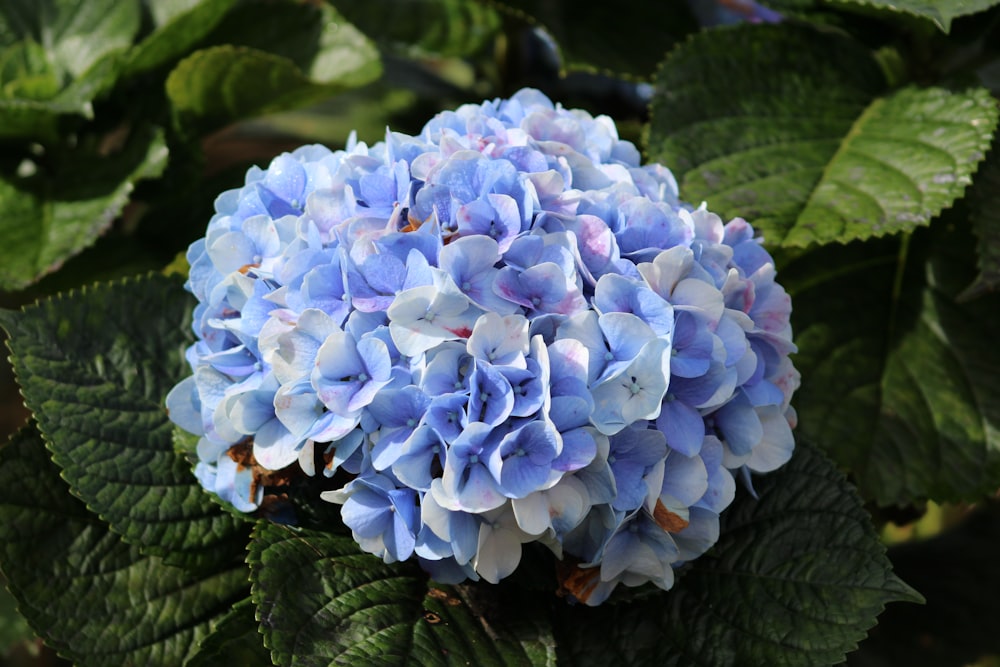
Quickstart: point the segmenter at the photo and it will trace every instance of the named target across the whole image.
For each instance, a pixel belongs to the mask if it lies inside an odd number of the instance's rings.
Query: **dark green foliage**
[[[39,432],[29,425],[0,450],[0,564],[23,615],[48,644],[80,666],[133,665],[175,667],[195,652],[198,642],[209,633],[215,618],[224,614],[231,604],[246,595],[246,576],[242,567],[228,567],[201,574],[166,565],[162,558],[143,554],[138,547],[126,544],[80,502],[73,498],[48,457]]]
[[[146,553],[213,568],[239,560],[247,536],[239,520],[227,514],[207,497],[190,471],[189,463],[172,449],[173,427],[162,404],[167,391],[187,372],[182,350],[188,342],[190,300],[177,279],[153,276],[112,286],[90,288],[25,308],[21,313],[0,313],[0,322],[9,333],[9,341],[22,391],[71,490],[119,534]]]
[[[581,2],[558,0],[547,2],[533,2],[526,0],[502,0],[499,5],[519,17],[541,27],[553,38],[561,56],[563,69],[608,72],[647,80],[668,50],[684,37],[697,30],[697,24],[684,2],[636,2],[612,3],[589,0]]]
[[[516,636],[503,626],[476,613],[461,588],[432,583],[414,562],[386,565],[373,556],[361,553],[352,538],[261,523],[254,534],[249,555],[253,584],[253,601],[257,605],[261,631],[277,665],[414,665],[553,666],[555,646],[539,607],[520,609]]]
[[[782,24],[699,27],[684,0],[620,3],[504,0],[0,0],[0,288],[12,362],[33,420],[0,449],[0,568],[12,594],[0,600],[0,645],[36,634],[76,664],[180,667],[293,665],[776,666],[838,664],[871,632],[847,664],[858,667],[966,665],[1000,649],[995,637],[998,510],[989,497],[1000,488],[1000,163],[996,149],[1000,0],[778,0],[763,3],[785,15]],[[317,498],[345,480],[302,476],[275,490],[264,516],[295,516],[298,527],[248,521],[206,494],[190,471],[197,437],[178,433],[163,408],[164,394],[186,375],[192,301],[176,277],[151,276],[79,289],[15,310],[38,295],[166,263],[205,229],[212,196],[237,183],[250,160],[261,163],[324,132],[335,149],[361,120],[373,142],[387,124],[412,131],[442,108],[508,94],[528,78],[556,101],[629,120],[622,136],[646,135],[646,158],[673,168],[684,200],[751,222],[777,256],[778,279],[790,292],[802,385],[795,397],[798,447],[788,466],[752,481],[758,497],[743,490],[722,517],[721,539],[707,554],[679,570],[673,590],[624,589],[596,610],[557,598],[553,556],[539,544],[526,546],[521,569],[499,585],[433,583],[415,562],[388,564],[361,552],[338,516],[340,507]],[[906,513],[928,500],[984,503],[960,527],[927,541],[884,548],[863,504]],[[309,113],[230,127],[242,120],[320,101]],[[643,117],[643,90],[635,80],[653,80],[652,105]],[[10,622],[14,603],[28,625]]]
[[[560,643],[570,665],[708,665],[719,667],[753,665],[836,665],[865,635],[886,603],[896,600],[920,601],[920,596],[889,571],[889,563],[857,495],[831,462],[813,448],[801,444],[791,462],[777,472],[754,480],[759,500],[744,493],[722,517],[721,539],[710,552],[693,563],[671,592],[624,605],[610,605],[595,609],[578,609],[561,616]]]
[[[797,306],[792,319],[800,352],[795,358],[804,380],[796,399],[800,434],[821,446],[853,473],[865,496],[883,505],[902,504],[929,497],[940,500],[974,500],[996,488],[1000,467],[1000,357],[995,342],[1000,334],[1000,302],[995,294],[962,303],[956,297],[975,277],[971,238],[967,230],[941,224],[908,238],[819,248],[787,263],[781,276]]]

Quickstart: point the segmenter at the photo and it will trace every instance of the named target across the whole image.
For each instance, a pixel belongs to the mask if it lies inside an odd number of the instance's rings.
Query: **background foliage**
[[[605,3],[593,1],[341,0],[9,0],[0,6],[0,305],[13,368],[3,370],[2,427],[13,436],[0,450],[0,564],[10,595],[0,594],[0,654],[4,664],[282,665],[371,664],[442,665],[835,665],[987,665],[999,655],[1000,583],[994,566],[1000,542],[1000,296],[1000,157],[992,149],[1000,91],[1000,0],[915,0]],[[573,607],[553,595],[555,563],[547,553],[529,552],[519,572],[500,586],[435,585],[413,564],[386,565],[358,550],[331,506],[303,506],[295,528],[232,514],[203,492],[190,472],[190,443],[173,433],[161,401],[184,373],[192,301],[182,288],[180,252],[203,233],[215,195],[240,183],[247,167],[309,140],[342,146],[350,129],[372,144],[390,127],[414,133],[435,111],[510,93],[534,85],[555,100],[614,117],[622,134],[675,172],[684,199],[751,222],[764,233],[792,302],[802,386],[795,398],[798,449],[790,465],[753,483],[724,515],[719,545],[680,572],[672,592],[629,591],[597,609]]]

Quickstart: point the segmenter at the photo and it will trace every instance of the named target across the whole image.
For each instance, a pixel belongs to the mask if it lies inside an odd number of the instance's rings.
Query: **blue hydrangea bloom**
[[[389,562],[415,557],[432,576],[450,583],[472,578],[496,582],[515,571],[525,543],[540,542],[566,563],[563,591],[589,605],[602,603],[618,584],[672,586],[675,568],[707,551],[719,537],[719,515],[734,499],[736,477],[775,470],[792,456],[795,413],[788,403],[800,380],[791,362],[790,298],[775,280],[774,264],[749,224],[681,203],[672,173],[660,165],[642,165],[635,146],[619,139],[611,119],[557,106],[538,91],[525,89],[511,97],[440,113],[415,137],[391,132],[373,147],[352,138],[343,151],[308,145],[248,172],[244,187],[220,195],[205,237],[190,246],[188,289],[198,298],[193,327],[198,340],[186,353],[193,372],[166,399],[175,424],[200,436],[196,475],[201,484],[243,512],[259,510],[270,488],[293,474],[341,476],[347,484],[320,497],[342,505],[342,516],[361,548]]]

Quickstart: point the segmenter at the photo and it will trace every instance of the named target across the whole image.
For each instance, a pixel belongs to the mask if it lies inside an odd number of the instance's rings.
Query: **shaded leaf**
[[[129,542],[143,548],[145,553],[169,557],[174,562],[214,567],[241,558],[247,535],[242,523],[214,504],[194,477],[185,458],[173,451],[171,424],[162,402],[169,389],[189,372],[182,351],[189,341],[190,299],[178,279],[152,275],[142,279],[90,288],[46,300],[17,312],[0,312],[0,322],[11,336],[8,341],[21,390],[73,492]]]
[[[778,666],[836,664],[862,639],[888,601],[919,601],[919,596],[892,573],[882,545],[856,493],[832,463],[810,446],[799,445],[790,463],[776,472],[753,480],[760,498],[756,500],[744,492],[722,516],[721,539],[711,551],[694,562],[672,590],[631,604],[572,609],[561,615],[560,642],[567,664],[582,666],[612,664],[638,667],[647,665]]]
[[[378,559],[362,552],[351,538],[269,524],[260,523],[254,533],[249,554],[253,582],[252,597],[258,609],[261,630],[275,663],[283,666],[349,664],[414,665],[542,665],[554,667],[554,646],[539,607],[518,609],[520,635],[512,637],[496,619],[486,620],[470,608],[469,598],[458,588],[428,582],[427,577],[415,563],[384,564]]]
[[[977,240],[977,260],[979,272],[972,284],[967,287],[960,296],[960,300],[973,299],[987,292],[995,292],[1000,286],[1000,141],[995,140],[994,145],[977,175],[969,196],[971,213],[970,217]]]
[[[879,624],[847,663],[853,667],[962,667],[973,664],[986,654],[1000,654],[1000,638],[995,631],[996,620],[1000,615],[1000,598],[995,594],[1000,588],[1000,570],[996,566],[1000,553],[1000,505],[994,500],[977,507],[957,525],[930,539],[899,544],[889,548],[888,554],[897,573],[921,592],[927,600],[926,606],[892,605],[879,619]]]
[[[18,289],[31,283],[92,243],[122,211],[137,181],[159,175],[167,163],[167,150],[161,130],[145,127],[131,132],[126,144],[119,152],[103,155],[99,147],[85,147],[65,153],[52,168],[25,178],[0,175],[0,207],[5,213],[0,219],[0,235],[6,240],[0,252],[0,289]]]
[[[392,46],[415,46],[422,50],[446,56],[466,56],[475,53],[494,40],[500,25],[500,17],[495,8],[485,3],[455,0],[372,0],[361,3],[344,0],[334,2],[340,12],[351,22],[375,41]]]
[[[28,625],[25,619],[16,611],[16,600],[8,591],[0,578],[0,655],[4,655],[7,650],[15,643],[34,639],[35,635]]]
[[[784,265],[781,277],[795,304],[792,319],[799,351],[794,360],[804,379],[795,399],[800,434],[819,445],[853,473],[864,496],[882,505],[905,504],[921,499],[974,500],[995,490],[1000,472],[1000,351],[995,344],[1000,335],[1000,295],[992,294],[962,304],[955,298],[974,277],[973,242],[966,227],[941,224],[907,238],[820,248]]]
[[[643,2],[613,3],[597,0],[572,1],[566,0],[539,3],[528,0],[503,0],[498,4],[530,22],[540,24],[553,38],[562,57],[564,68],[572,70],[603,71],[645,79],[651,77],[659,63],[676,42],[699,28],[685,2]]]
[[[242,667],[271,667],[270,653],[264,646],[262,636],[258,633],[254,606],[249,598],[236,603],[230,612],[217,622],[212,632],[202,640],[199,650],[185,665],[185,667],[216,667],[223,664],[238,665]]]
[[[305,32],[279,31],[265,20],[253,22],[259,27],[242,36],[240,43],[251,42],[251,46],[218,45],[198,51],[179,63],[167,79],[166,89],[180,126],[206,131],[245,117],[301,105],[371,81],[381,73],[381,67],[375,47],[367,38],[328,7],[321,10],[309,8],[311,29]],[[289,19],[280,19],[276,26],[287,25],[287,20],[301,20],[305,14],[293,13]],[[271,52],[276,38],[282,55],[260,50],[265,47]],[[230,22],[226,21],[216,30],[216,34],[226,34]],[[234,14],[233,20],[246,20],[245,14]]]
[[[840,2],[845,2],[879,8],[897,12],[903,12],[929,19],[942,30],[947,33],[950,29],[952,20],[958,17],[977,13],[1000,4],[999,0],[836,0]]]
[[[794,246],[876,237],[924,225],[962,194],[989,144],[999,116],[996,103],[983,88],[958,93],[936,88],[907,88],[879,97],[885,84],[878,63],[862,45],[842,35],[800,26],[740,26],[727,31],[725,40],[713,33],[700,33],[670,55],[658,75],[648,142],[650,155],[676,169],[685,200],[708,201],[710,207],[727,217],[745,217],[761,230],[770,243]]]
[[[40,434],[32,427],[25,427],[0,452],[0,565],[26,619],[48,644],[80,666],[134,665],[176,667],[195,651],[198,642],[209,633],[215,619],[228,611],[232,603],[246,596],[246,570],[242,567],[200,575],[164,564],[160,558],[142,555],[137,547],[125,544],[70,494],[47,455]]]

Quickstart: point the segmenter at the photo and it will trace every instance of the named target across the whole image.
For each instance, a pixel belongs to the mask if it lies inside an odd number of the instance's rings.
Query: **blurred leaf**
[[[977,256],[979,272],[974,281],[959,295],[959,300],[973,299],[987,292],[995,292],[1000,286],[1000,140],[995,140],[992,148],[978,174],[969,194],[972,226],[977,238]]]
[[[19,313],[0,310],[0,322],[11,336],[8,341],[21,391],[72,491],[128,541],[149,554],[168,557],[172,562],[220,567],[230,560],[240,561],[247,536],[242,523],[212,502],[190,471],[188,461],[173,451],[172,430],[163,402],[166,393],[189,372],[182,352],[189,339],[191,301],[178,279],[153,275],[126,282],[87,288],[26,307]]]
[[[426,576],[414,562],[386,565],[372,555],[362,553],[352,538],[259,522],[252,539],[249,558],[253,584],[252,592],[265,640],[275,662],[286,666],[339,664],[420,665],[534,666],[555,667],[554,643],[538,608],[520,608],[522,634],[513,637],[504,626],[470,609],[468,600],[454,587],[429,583]]]
[[[955,298],[974,277],[973,241],[966,227],[941,224],[912,236],[839,246],[825,246],[783,265],[781,280],[791,294],[794,307],[792,319],[799,351],[794,360],[804,379],[794,401],[799,416],[798,433],[823,448],[853,474],[864,496],[882,505],[901,505],[928,498],[938,501],[975,500],[995,491],[1000,474],[1000,349],[995,345],[1000,336],[1000,295],[992,294],[962,304]]]
[[[215,667],[226,664],[242,667],[271,667],[270,652],[264,647],[262,635],[258,632],[254,606],[248,598],[235,604],[230,612],[217,623],[211,633],[202,640],[199,650],[185,665],[185,667]]]
[[[44,100],[55,96],[61,87],[61,83],[53,66],[48,60],[46,50],[36,42],[29,39],[10,46],[0,54],[0,98],[20,98],[26,100]]]
[[[929,19],[942,30],[946,33],[950,31],[951,23],[954,18],[980,12],[1000,4],[1000,0],[836,0],[836,2],[844,2],[869,6],[896,12],[903,12]]]
[[[5,0],[0,5],[0,50],[29,38],[43,47],[56,71],[71,78],[79,77],[105,55],[128,47],[139,30],[140,20],[140,0]]]
[[[582,667],[615,664],[624,667],[710,665],[714,667],[742,667],[748,665],[816,666],[837,664],[862,639],[888,601],[919,601],[921,597],[892,573],[882,546],[856,492],[831,462],[813,448],[799,444],[790,463],[774,473],[754,479],[759,500],[743,492],[721,518],[721,537],[714,548],[694,562],[672,590],[631,604],[607,605],[596,608],[571,608],[561,615],[560,649],[566,649],[566,664]]]
[[[249,23],[257,27],[242,36],[240,44],[250,42],[250,46],[219,45],[198,51],[179,63],[167,79],[166,88],[180,126],[205,132],[242,118],[301,105],[368,82],[378,77],[381,67],[375,47],[366,37],[328,8],[323,11],[303,5],[310,15],[294,12],[269,24],[263,13]],[[213,34],[224,35],[233,29],[232,21],[247,21],[249,9],[223,22]],[[279,29],[301,20],[304,16],[317,29],[304,32]],[[283,55],[258,50],[265,45],[269,52],[275,45]]]
[[[238,0],[175,0],[168,2],[158,0],[149,4],[156,26],[155,30],[129,51],[124,74],[131,76],[157,67],[185,54],[212,30]]]
[[[931,539],[906,543],[891,547],[888,552],[897,573],[921,591],[927,600],[926,606],[894,605],[881,617],[879,625],[847,663],[852,667],[964,667],[974,663],[985,654],[1000,654],[1000,637],[996,632],[996,619],[1000,617],[1000,570],[996,566],[1000,553],[1000,505],[994,500],[975,509],[958,525]]]
[[[8,591],[0,578],[0,657],[15,643],[32,639],[36,636],[25,620],[16,609],[16,600]]]
[[[352,23],[377,42],[394,46],[414,46],[426,52],[459,57],[475,54],[494,39],[500,27],[500,18],[495,8],[485,3],[462,0],[369,0],[363,3],[346,0],[333,0],[333,4]]]
[[[0,289],[18,289],[31,283],[92,243],[122,211],[136,182],[161,174],[167,162],[167,149],[161,131],[148,127],[131,131],[124,148],[104,156],[100,147],[82,147],[60,156],[52,169],[22,178],[0,174],[0,235],[6,240],[0,252]]]
[[[843,35],[790,25],[740,26],[725,32],[700,33],[670,55],[657,76],[648,144],[650,156],[676,169],[685,200],[704,201],[725,217],[745,217],[758,227],[770,243],[796,246],[875,237],[906,230],[928,222],[961,195],[986,150],[999,116],[996,103],[983,88],[956,94],[942,89],[906,88],[878,98],[885,82],[877,62],[863,46]]]
[[[193,654],[199,641],[208,635],[215,619],[228,611],[230,605],[246,596],[246,567],[199,575],[164,564],[160,558],[142,555],[137,547],[126,545],[71,495],[48,457],[39,433],[31,426],[23,428],[0,452],[0,562],[23,615],[48,644],[80,666],[139,665],[154,667],[177,667]]]
[[[529,0],[501,0],[498,5],[533,23],[540,24],[554,39],[566,69],[609,72],[644,79],[650,78],[665,55],[679,40],[699,29],[685,2],[634,2],[616,3],[599,0],[554,0],[546,2],[533,2]]]

